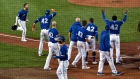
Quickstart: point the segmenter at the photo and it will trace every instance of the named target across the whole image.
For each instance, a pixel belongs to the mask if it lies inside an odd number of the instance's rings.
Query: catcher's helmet
[[[13,25],[11,28],[11,30],[17,30],[17,25]]]

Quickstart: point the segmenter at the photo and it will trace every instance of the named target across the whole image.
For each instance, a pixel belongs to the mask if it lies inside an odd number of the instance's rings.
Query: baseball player
[[[43,49],[43,45],[46,37],[48,40],[48,32],[50,27],[50,23],[53,17],[56,16],[56,12],[55,9],[51,9],[53,13],[53,14],[50,15],[50,10],[46,10],[45,14],[46,15],[42,16],[36,20],[35,21],[32,27],[32,31],[34,32],[35,31],[35,27],[37,22],[40,22],[40,26],[41,30],[40,35],[40,42],[39,46],[38,55],[40,56],[44,55],[42,53]],[[49,44],[49,43],[48,42],[48,44]]]
[[[72,49],[75,43],[76,45],[77,41],[77,38],[78,28],[83,26],[81,25],[80,21],[80,18],[76,18],[76,22],[73,24],[72,25],[69,30],[69,35],[68,33],[70,43],[68,51],[68,60],[70,60],[71,56]]]
[[[61,59],[60,60],[59,65],[56,72],[58,77],[58,79],[68,79],[67,74],[67,70],[69,62],[68,59],[68,48],[66,44],[65,43],[65,37],[64,36],[60,36],[59,38],[58,36],[58,42],[63,45],[61,46],[60,50],[59,54],[60,52],[59,56],[53,56],[53,58]]]
[[[117,16],[113,15],[115,16],[112,16],[112,21],[107,20],[104,13],[104,11],[102,8],[102,17],[105,23],[110,26],[110,43],[112,48],[110,48],[110,55],[113,61],[113,54],[114,44],[116,48],[116,62],[117,64],[121,64],[122,59],[120,57],[120,34],[119,36],[120,32],[120,28],[122,24],[126,21],[127,17],[127,9],[124,14],[124,18],[120,21],[117,21]]]
[[[29,9],[28,3],[25,3],[23,6],[25,7],[17,13],[19,14],[16,16],[16,21],[14,25],[14,26],[11,27],[12,30],[17,30],[22,31],[22,36],[21,41],[26,42],[27,41],[26,38],[26,30],[27,32],[26,27],[26,22],[30,21],[27,19],[28,11],[28,7]],[[17,22],[19,25],[19,27],[17,27]]]
[[[59,53],[60,47],[58,43],[55,39],[59,34],[57,30],[56,29],[56,23],[54,20],[52,23],[52,27],[49,31],[48,33],[49,39],[49,45],[48,43],[49,49],[49,54],[48,54],[44,68],[44,70],[51,70],[51,68],[49,68],[51,57],[52,59],[53,54],[56,54],[58,57]],[[59,60],[58,61],[59,63]]]
[[[78,54],[75,59],[72,63],[73,66],[76,67],[77,67],[76,64],[80,59],[82,56],[82,69],[89,69],[91,68],[87,66],[85,62],[86,54],[86,42],[88,42],[87,33],[86,27],[87,23],[87,21],[85,20],[83,20],[82,23],[83,26],[82,27],[78,29],[78,40],[77,44],[78,50]]]
[[[117,72],[116,67],[115,69],[114,63],[110,56],[109,57],[110,47],[111,47],[110,44],[110,40],[109,31],[110,27],[107,25],[106,24],[105,30],[101,32],[100,41],[99,51],[100,53],[100,59],[98,68],[98,72],[97,75],[105,75],[103,72],[103,66],[106,58],[108,62],[112,71],[112,75],[114,76],[117,75],[121,75],[121,72]]]
[[[92,64],[97,64],[96,59],[95,61],[96,57],[96,49],[95,51],[97,40],[98,42],[98,27],[94,24],[92,23],[94,23],[94,19],[92,18],[89,19],[90,23],[88,25],[87,23],[86,30],[88,31],[88,35],[87,33],[88,37],[89,43],[86,43],[87,50],[86,51],[87,55],[86,56],[86,63],[88,63],[88,57],[89,45],[91,45],[92,49]],[[96,37],[96,42],[95,40]]]

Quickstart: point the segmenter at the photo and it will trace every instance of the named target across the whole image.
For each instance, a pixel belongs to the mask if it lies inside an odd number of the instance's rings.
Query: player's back
[[[61,55],[65,55],[65,57],[59,59],[62,60],[68,60],[68,48],[66,44],[64,44],[60,49],[60,51]]]
[[[122,21],[110,21],[110,26],[109,24],[110,28],[110,34],[120,34],[120,28],[123,23]]]
[[[46,15],[39,18],[40,19],[40,23],[41,29],[49,29],[51,20],[52,19],[49,14],[47,17]]]
[[[73,41],[77,41],[77,38],[78,30],[81,26],[82,27],[81,23],[79,22],[75,22],[70,28],[69,33],[70,31],[72,35],[71,36],[71,40]]]
[[[100,41],[100,45],[99,50],[103,51],[107,51],[110,50],[110,47],[107,46],[110,46],[109,39],[109,31],[105,30],[101,32]]]
[[[49,37],[49,41],[53,43],[56,43],[58,41],[55,41],[55,39],[58,35],[59,34],[57,30],[55,28],[51,28],[48,33]]]
[[[86,41],[85,38],[87,38],[87,33],[86,28],[82,27],[80,29],[79,27],[78,34],[78,41],[86,42],[84,41]]]
[[[96,24],[91,23],[87,24],[86,29],[88,32],[87,34],[93,36],[95,36],[95,32],[97,32],[97,26],[95,25]]]

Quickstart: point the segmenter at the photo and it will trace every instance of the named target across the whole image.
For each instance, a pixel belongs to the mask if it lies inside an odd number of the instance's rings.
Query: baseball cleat
[[[123,60],[121,56],[119,60],[121,62],[123,62]]]
[[[116,62],[116,64],[123,64],[121,63],[123,62],[120,61]]]
[[[94,64],[94,65],[98,63],[99,62],[93,61],[92,64]]]
[[[39,54],[39,56],[43,56],[43,54]]]
[[[84,62],[87,64],[88,64],[88,61]]]
[[[115,72],[117,73],[112,73],[112,76],[116,76],[121,75],[121,72]]]
[[[27,42],[27,40],[20,40],[23,42]]]
[[[72,66],[76,68],[77,66],[77,65],[72,63]]]
[[[106,75],[104,73],[100,72],[97,73],[98,76],[101,76]]]
[[[50,71],[51,69],[51,68],[47,68],[43,70]]]
[[[90,69],[90,67],[85,66],[87,67],[83,66],[82,68],[83,70],[86,69]]]

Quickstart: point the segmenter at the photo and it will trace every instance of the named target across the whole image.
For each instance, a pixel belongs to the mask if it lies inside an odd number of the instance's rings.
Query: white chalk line
[[[21,37],[17,36],[10,35],[6,34],[0,34],[0,36],[2,36],[14,38],[21,39]],[[40,42],[40,40],[30,39],[32,38],[26,38],[26,39],[31,41]],[[72,47],[76,48],[78,47],[74,46]],[[49,43],[47,42],[45,41],[45,43]],[[68,44],[67,43],[67,45],[68,45]]]
[[[10,35],[6,34],[0,34],[0,36],[3,36],[13,38],[21,39],[21,37],[17,36]],[[121,59],[122,57],[123,59],[126,58],[132,59],[133,58],[137,58],[135,57],[125,55],[121,55]],[[25,38],[28,40],[38,42],[41,40],[30,39],[32,38]],[[74,46],[72,47],[76,48],[78,47]],[[95,51],[100,52],[98,50]],[[47,43],[49,42],[44,42]],[[90,48],[90,50],[91,50],[91,49]]]

